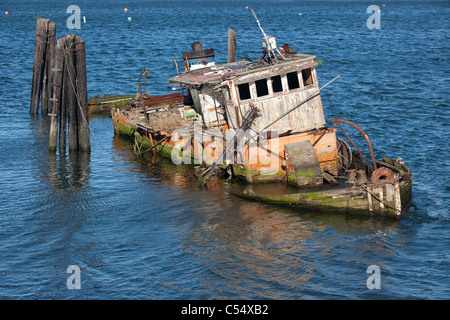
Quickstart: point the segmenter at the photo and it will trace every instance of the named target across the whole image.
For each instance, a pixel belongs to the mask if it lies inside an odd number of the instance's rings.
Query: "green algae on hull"
[[[98,98],[95,97],[89,100],[88,101],[88,107],[90,115],[99,114],[108,114],[111,112],[111,108],[117,108],[127,110],[129,110],[131,107],[130,101],[136,96],[134,95],[118,95],[116,96],[109,96]]]
[[[276,195],[278,194],[258,195],[251,191],[245,190],[244,192],[240,193],[233,191],[231,193],[239,197],[266,203],[291,207],[312,209],[316,211],[345,211],[343,212],[362,210],[367,213],[368,208],[366,199],[363,199],[363,195],[355,195],[354,197],[344,198],[346,197],[339,198],[335,198],[331,196],[324,195],[319,192],[311,192]]]
[[[323,191],[307,191],[294,193],[274,194],[255,193],[251,188],[247,188],[242,191],[237,188],[232,188],[229,193],[241,198],[258,202],[298,209],[306,209],[321,212],[331,212],[362,215],[368,216],[373,215],[380,215],[380,203],[377,199],[373,198],[373,209],[370,213],[368,201],[367,192],[360,188],[339,188]],[[408,204],[411,197],[411,183],[405,183],[401,188],[402,197],[405,201],[405,205]],[[393,208],[393,203],[384,202],[385,207],[385,211],[384,215],[395,218],[400,218]]]
[[[233,167],[233,176],[237,178],[238,180],[255,183],[272,183],[276,180],[282,180],[285,176],[284,174],[276,173],[275,174],[265,175],[261,173],[261,170],[252,170],[245,166],[236,164]]]

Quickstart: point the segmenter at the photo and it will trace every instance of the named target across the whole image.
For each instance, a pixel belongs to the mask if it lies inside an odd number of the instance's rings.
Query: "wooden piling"
[[[51,122],[49,138],[49,152],[56,152],[57,139],[58,135],[58,115],[60,114],[60,110],[62,102],[63,77],[64,69],[64,58],[63,47],[64,49],[63,39],[59,39],[57,43],[56,52],[56,63],[54,71],[54,81],[52,86],[53,98],[51,99],[52,111],[49,115],[51,116]]]
[[[46,115],[52,111],[52,104],[50,99],[53,97],[54,68],[55,68],[55,43],[56,27],[55,23],[50,22],[48,26],[48,32],[46,53],[45,60],[45,67],[43,84],[41,104],[41,111],[42,115]]]
[[[68,120],[69,108],[70,94],[68,94],[74,90],[70,88],[72,83],[70,81],[69,72],[69,68],[68,64],[70,63],[70,55],[69,51],[70,51],[73,44],[74,39],[72,34],[72,37],[66,36],[62,38],[63,49],[64,71],[61,73],[63,74],[61,98],[60,111],[60,118],[59,125],[60,123],[59,136],[59,148],[60,154],[64,154],[66,151],[66,147]]]
[[[42,84],[41,99],[40,106],[41,104],[41,114],[45,116],[48,112],[49,100],[48,89],[49,91],[48,72],[48,64],[47,57],[44,57],[44,67]],[[46,50],[48,50],[48,44],[47,42],[47,46]]]
[[[67,118],[66,116],[67,112],[65,95],[64,93],[66,90],[67,83],[66,79],[65,62],[64,64],[64,68],[62,80],[61,84],[62,88],[62,92],[60,96],[61,102],[59,105],[59,151],[60,155],[64,154],[66,150],[66,134]]]
[[[228,31],[228,61],[226,62],[230,63],[235,62],[236,56],[236,32],[233,30],[229,28]]]
[[[80,37],[76,37],[75,39],[76,47],[76,63],[77,85],[77,101],[78,105],[77,109],[78,129],[78,145],[79,151],[90,151],[90,140],[89,117],[88,106],[87,83],[86,64],[85,45],[85,41]]]
[[[30,112],[37,115],[39,112],[39,105],[42,91],[44,74],[45,64],[45,60],[47,43],[48,31],[49,19],[44,18],[40,18],[37,20],[36,27],[34,61],[33,71],[32,88],[31,93]]]
[[[78,122],[77,111],[78,107],[76,93],[76,67],[75,44],[75,34],[70,35],[66,36],[66,45],[67,49],[65,52],[65,63],[67,75],[66,79],[68,84],[66,87],[65,96],[67,100],[68,129],[68,135],[69,151],[78,151]]]

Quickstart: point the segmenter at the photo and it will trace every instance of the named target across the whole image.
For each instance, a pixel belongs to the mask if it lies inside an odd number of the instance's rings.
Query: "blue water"
[[[141,1],[23,1],[2,0],[0,10],[0,299],[9,299],[412,299],[450,299],[449,252],[450,205],[449,162],[450,5],[448,1],[207,1],[203,0]],[[193,40],[215,49],[217,63],[225,62],[228,27],[237,31],[237,55],[259,60],[261,49],[261,32],[246,5],[255,10],[266,32],[276,37],[279,45],[287,43],[299,52],[317,55],[323,62],[318,69],[319,82],[323,85],[341,72],[342,77],[324,90],[322,96],[327,122],[336,116],[358,123],[368,134],[378,157],[402,157],[412,170],[414,205],[401,221],[292,210],[244,201],[228,194],[228,183],[223,182],[208,190],[198,187],[190,170],[160,159],[150,163],[140,161],[134,156],[132,144],[114,135],[111,118],[100,116],[90,118],[92,151],[89,157],[48,154],[48,117],[29,115],[36,16],[46,17],[57,24],[57,39],[73,32],[86,40],[89,95],[135,94],[137,79],[142,68],[147,66],[150,72],[145,89],[155,95],[172,92],[167,80],[176,74],[173,56],[189,50]],[[67,30],[67,6],[77,4],[86,20],[79,30]],[[81,290],[68,290],[66,269],[70,264],[81,267]],[[381,29],[368,30],[366,9],[373,3],[381,8]],[[379,265],[381,289],[369,289],[366,285],[369,265]],[[364,139],[349,129],[359,146],[364,146]]]

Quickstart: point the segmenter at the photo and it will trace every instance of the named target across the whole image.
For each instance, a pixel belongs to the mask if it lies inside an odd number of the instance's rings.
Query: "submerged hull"
[[[386,216],[396,218],[400,218],[406,211],[411,201],[412,195],[412,178],[410,180],[396,186],[395,183],[389,183],[374,185],[356,186],[330,189],[326,190],[304,190],[294,193],[289,193],[277,194],[264,191],[255,191],[253,187],[234,188],[229,192],[241,198],[273,205],[283,206],[292,208],[326,212],[333,212],[345,214],[355,214],[369,216]]]
[[[272,193],[269,185],[273,184],[297,186],[297,181],[289,171],[289,163],[284,162],[280,152],[276,153],[265,148],[264,157],[277,157],[277,170],[261,174],[268,159],[263,159],[257,156],[256,163],[249,163],[251,147],[247,146],[244,150],[244,164],[223,163],[221,172],[231,172],[234,178],[244,182],[241,186],[230,190],[232,194],[241,198],[270,204],[317,211],[336,212],[347,214],[374,215],[386,216],[398,218],[405,212],[411,202],[412,194],[412,176],[407,166],[398,164],[397,168],[384,162],[379,161],[379,168],[391,170],[396,173],[395,178],[379,179],[374,183],[367,181],[361,183],[356,180],[349,184],[347,177],[341,177],[336,181],[335,185],[305,186],[283,193]],[[184,164],[195,164],[207,170],[218,156],[211,146],[211,142],[202,144],[202,148],[195,148],[196,142],[193,135],[188,139],[181,140],[175,135],[165,130],[150,127],[139,121],[142,117],[137,110],[127,111],[116,109],[111,112],[116,133],[134,140],[140,154],[152,155],[156,154],[173,159],[175,153]],[[330,151],[318,153],[321,169],[338,175],[338,157],[336,148],[329,148],[336,141],[334,130],[328,129],[321,131],[290,135],[279,138],[277,150],[285,150],[284,146],[300,141],[309,141],[316,146],[320,143],[329,147],[318,149]],[[204,158],[205,152],[212,156],[209,163],[205,163]],[[357,169],[368,168],[360,162],[354,162]],[[265,185],[264,190],[258,190],[257,185]],[[189,151],[184,153],[180,151],[180,146]],[[200,162],[194,162],[201,158]],[[186,148],[187,143],[190,147]]]

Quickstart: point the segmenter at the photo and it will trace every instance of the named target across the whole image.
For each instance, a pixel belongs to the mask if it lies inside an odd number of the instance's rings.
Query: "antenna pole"
[[[270,44],[266,33],[264,31],[256,15],[256,14],[252,8],[251,11],[258,24],[259,27],[266,41],[266,43],[268,47],[269,56],[270,58],[270,55],[271,51],[273,55],[274,56],[276,61],[278,62],[278,61],[274,52],[273,53],[273,49]]]

